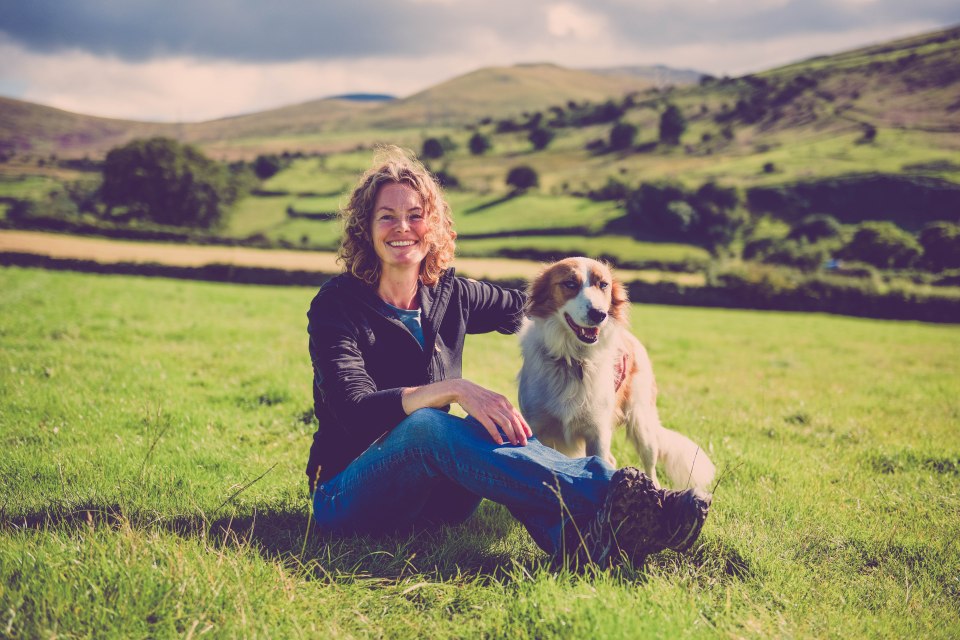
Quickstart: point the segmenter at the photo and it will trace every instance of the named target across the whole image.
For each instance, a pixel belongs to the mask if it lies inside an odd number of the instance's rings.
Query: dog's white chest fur
[[[581,456],[586,455],[587,443],[603,425],[609,430],[616,420],[615,367],[606,365],[617,359],[613,326],[608,326],[598,344],[592,345],[589,351],[572,342],[569,330],[557,317],[526,322],[521,334],[523,365],[520,376],[520,404],[522,413],[532,426],[537,425],[537,437],[569,456]]]

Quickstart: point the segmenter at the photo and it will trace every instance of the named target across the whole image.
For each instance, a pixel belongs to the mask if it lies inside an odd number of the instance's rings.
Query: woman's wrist
[[[448,379],[419,387],[408,387],[403,389],[401,396],[404,411],[409,415],[418,409],[427,407],[440,408],[455,403],[459,404],[462,397],[462,379]]]

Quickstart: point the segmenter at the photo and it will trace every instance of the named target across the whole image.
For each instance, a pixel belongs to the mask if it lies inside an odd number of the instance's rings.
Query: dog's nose
[[[607,313],[598,309],[591,307],[588,311],[588,316],[591,321],[597,324],[603,322],[607,316]]]

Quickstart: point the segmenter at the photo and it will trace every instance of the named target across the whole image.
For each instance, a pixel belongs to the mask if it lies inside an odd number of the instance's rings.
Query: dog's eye
[[[609,284],[610,283],[603,281],[601,281],[597,283],[598,288],[602,290],[606,290],[608,288]]]
[[[561,286],[571,290],[575,290],[579,288],[579,283],[575,281],[569,280],[561,282]]]

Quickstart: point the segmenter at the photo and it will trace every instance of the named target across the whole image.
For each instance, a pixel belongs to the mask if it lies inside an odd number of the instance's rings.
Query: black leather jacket
[[[450,268],[434,287],[420,286],[419,295],[424,341],[423,348],[406,327],[390,313],[373,288],[350,274],[341,274],[325,283],[313,300],[308,315],[309,348],[314,370],[314,408],[319,424],[311,449],[306,471],[312,485],[314,479],[324,482],[341,471],[378,438],[405,418],[401,396],[402,389],[461,376],[464,334],[497,331],[508,334],[517,332],[521,323],[525,298],[522,292],[456,276]]]

